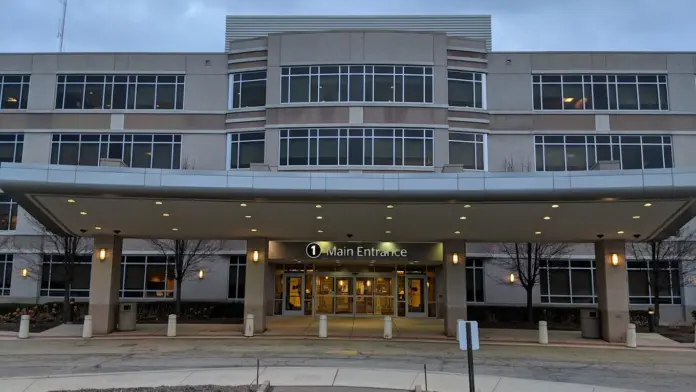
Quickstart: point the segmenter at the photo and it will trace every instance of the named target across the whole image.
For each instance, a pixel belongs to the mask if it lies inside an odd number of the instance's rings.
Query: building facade
[[[0,54],[0,176],[3,235],[16,239],[0,255],[0,302],[31,303],[58,300],[64,294],[58,255],[37,256],[25,243],[37,237],[37,221],[54,232],[94,237],[95,249],[108,249],[108,266],[89,252],[80,266],[70,296],[92,302],[94,314],[109,313],[117,300],[156,301],[174,299],[174,285],[167,259],[154,250],[147,238],[217,238],[226,240],[226,246],[181,288],[184,301],[245,302],[246,312],[258,315],[384,315],[445,318],[450,334],[457,317],[465,317],[467,306],[524,306],[526,299],[519,282],[510,282],[508,269],[494,260],[506,257],[498,243],[572,242],[569,253],[543,261],[533,298],[538,306],[599,307],[607,320],[616,312],[624,322],[629,309],[648,309],[652,301],[643,260],[631,260],[630,240],[671,236],[692,218],[696,141],[696,53],[508,53],[488,51],[489,42],[436,32],[354,30],[275,33],[228,42],[228,53],[121,53]],[[689,322],[696,305],[696,288],[675,261],[668,266],[670,286],[661,294],[663,323]],[[608,326],[605,339],[621,339],[621,326]],[[108,292],[95,292],[95,279],[106,279]],[[623,261],[616,270],[605,265],[616,254]],[[322,250],[311,256],[308,243],[316,243]]]

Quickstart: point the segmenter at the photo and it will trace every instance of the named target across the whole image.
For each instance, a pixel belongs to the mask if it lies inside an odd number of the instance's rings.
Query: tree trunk
[[[530,286],[526,288],[526,295],[527,299],[526,303],[527,309],[527,321],[530,325],[534,325],[533,310],[533,286]]]
[[[650,281],[653,283],[650,285],[651,293],[653,298],[654,316],[653,318],[655,326],[659,326],[660,310],[660,291],[661,287],[660,282],[660,275],[659,270],[660,268],[658,256],[657,245],[656,241],[651,241],[651,261],[650,265],[652,274]]]
[[[527,246],[527,273],[525,289],[527,294],[527,321],[530,325],[534,325],[533,314],[533,289],[535,281],[535,277],[533,276],[532,259],[532,243],[528,241]]]
[[[181,292],[182,280],[184,279],[177,279],[176,281],[175,298],[175,310],[177,317],[181,317]]]
[[[72,307],[70,302],[70,296],[71,282],[67,281],[65,283],[65,287],[63,301],[63,323],[72,323]]]

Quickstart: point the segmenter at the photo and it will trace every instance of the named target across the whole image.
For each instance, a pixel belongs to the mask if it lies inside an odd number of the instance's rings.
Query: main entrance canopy
[[[600,234],[606,240],[663,237],[669,236],[694,216],[692,196],[696,194],[696,171],[657,170],[603,171],[544,173],[402,173],[396,174],[165,170],[107,167],[86,167],[3,163],[0,169],[0,187],[49,229],[64,233],[91,235],[118,233],[123,237],[144,238],[243,238],[261,237],[283,240],[321,241],[326,240],[425,242],[453,239],[482,242],[518,241],[553,242],[595,242]]]

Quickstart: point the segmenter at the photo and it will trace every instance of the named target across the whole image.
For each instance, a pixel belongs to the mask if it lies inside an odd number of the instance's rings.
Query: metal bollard
[[[632,348],[636,348],[637,347],[637,343],[636,328],[635,324],[629,323],[628,325],[626,339],[626,347]]]
[[[549,343],[548,338],[548,331],[547,322],[545,321],[539,321],[538,330],[538,340],[539,344],[543,344],[545,345]]]
[[[322,338],[327,338],[328,334],[327,321],[327,316],[325,315],[320,315],[319,322],[319,337]]]
[[[176,337],[177,316],[174,314],[170,314],[168,320],[167,333],[166,337]]]
[[[461,322],[465,321],[467,320],[459,319],[458,318],[455,330],[456,341],[458,342],[460,341],[459,332],[459,326]]]
[[[245,324],[244,336],[247,337],[253,337],[254,335],[254,315],[249,313],[246,317]]]
[[[90,315],[85,315],[84,320],[82,335],[83,338],[88,339],[92,337],[92,316]]]
[[[28,315],[22,315],[20,320],[20,324],[18,336],[19,339],[24,339],[29,338],[30,320],[30,316]]]
[[[392,320],[391,316],[385,316],[384,319],[384,339],[391,339],[392,337]]]

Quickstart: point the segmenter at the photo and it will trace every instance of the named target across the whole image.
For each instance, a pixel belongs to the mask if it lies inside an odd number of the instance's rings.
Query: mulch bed
[[[48,323],[30,323],[30,333],[39,333],[55,327],[61,324],[60,322],[52,322]],[[19,332],[19,323],[12,323],[0,322],[0,331],[6,331]]]
[[[695,341],[694,327],[686,326],[681,327],[660,327],[656,328],[656,332],[665,337],[671,339],[680,343],[694,343]]]
[[[203,386],[171,386],[151,387],[129,388],[90,389],[51,391],[54,392],[252,392],[256,390],[255,387],[247,386],[224,386],[207,385]]]

